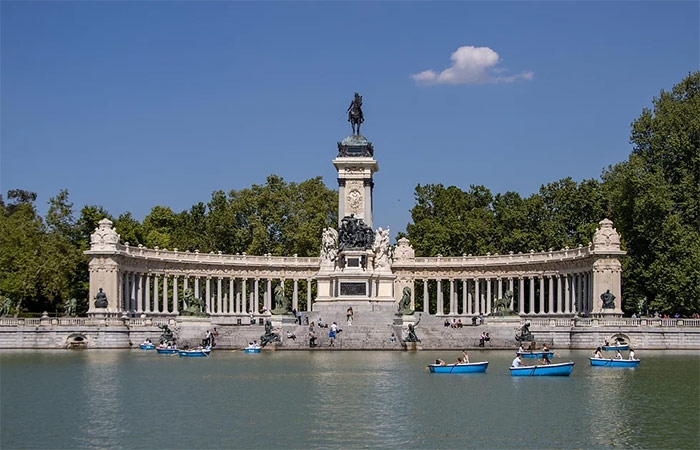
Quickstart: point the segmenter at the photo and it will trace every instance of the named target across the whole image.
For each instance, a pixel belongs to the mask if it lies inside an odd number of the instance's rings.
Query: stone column
[[[482,307],[482,303],[480,289],[480,285],[481,283],[479,278],[475,278],[474,281],[475,290],[474,295],[475,315],[479,315],[479,314],[483,313]]]
[[[457,312],[455,297],[455,286],[454,279],[449,279],[450,287],[450,311],[449,313],[454,316]]]
[[[163,288],[162,299],[163,303],[162,310],[163,308],[163,313],[169,313],[168,306],[168,284],[169,276],[166,274],[164,274],[163,279]]]
[[[145,299],[144,297],[145,303],[145,309],[144,307],[146,313],[151,313],[152,309],[151,308],[151,297],[150,293],[151,285],[151,275],[147,273],[145,281],[146,282],[145,291]]]
[[[438,304],[437,310],[438,308],[437,314],[439,315],[443,315],[444,313],[443,297],[442,292],[442,281],[441,279],[437,279],[437,306]]]
[[[179,277],[178,275],[174,275],[173,280],[173,310],[172,310],[175,315],[179,315],[179,303],[178,292]]]
[[[544,314],[545,306],[545,292],[544,281],[544,277],[542,274],[539,278],[540,283],[539,284],[540,289],[539,302],[539,307],[538,314]]]
[[[511,292],[512,296],[511,301],[509,307],[512,310],[514,310],[515,295],[514,288],[514,279],[515,278],[511,277],[509,279],[509,289]]]
[[[249,309],[250,303],[249,298],[247,295],[247,279],[242,277],[241,282],[241,298],[242,306],[240,310],[241,313],[247,313],[247,312],[252,310],[253,309]]]
[[[199,276],[195,276],[194,279],[194,297],[198,299],[201,299],[200,294],[200,278]],[[206,306],[206,301],[205,304]]]
[[[299,310],[298,299],[298,280],[295,278],[293,281],[293,296],[292,303],[293,309],[294,309],[298,311]]]
[[[137,275],[137,282],[136,289],[137,287],[136,300],[136,312],[140,314],[143,310],[143,279],[142,274],[138,273]]]
[[[534,314],[535,302],[535,281],[533,276],[529,276],[529,307],[528,314]]]
[[[136,311],[137,296],[136,275],[136,274],[132,272],[131,275],[131,282],[130,280],[131,285],[130,298],[131,296],[130,303],[130,307],[129,309],[132,313]]]
[[[503,297],[503,291],[502,286],[503,288],[502,278],[498,277],[497,279],[498,289],[497,293],[498,295],[498,299],[502,299]]]
[[[569,314],[571,313],[570,304],[571,297],[570,296],[570,286],[569,275],[567,274],[564,279],[564,310],[565,314]]]
[[[271,279],[267,279],[266,282],[266,306],[268,311],[271,311],[272,307],[272,294]]]
[[[491,311],[492,297],[492,281],[494,281],[490,278],[487,278],[486,281],[487,286],[485,287],[487,288],[486,293],[486,315],[490,315]]]
[[[519,283],[519,296],[518,294],[519,300],[518,305],[519,309],[518,311],[519,315],[523,315],[524,313],[524,279],[523,275],[518,277]]]
[[[462,279],[462,315],[467,315],[468,313],[467,298],[467,281],[466,279]]]
[[[554,297],[553,280],[553,276],[549,274],[548,279],[548,309],[547,313],[552,314],[554,310]]]
[[[259,278],[255,278],[254,283],[254,296],[253,294],[254,302],[254,307],[253,312],[254,310],[255,314],[260,314],[259,303]]]
[[[428,279],[423,279],[423,311],[424,313],[429,314],[429,294],[428,283]]]
[[[213,313],[213,305],[211,291],[211,279],[210,277],[206,277],[206,286],[205,290],[206,296],[206,303],[207,313],[210,315],[214,314]]]
[[[153,285],[153,313],[160,313],[160,309],[158,292],[159,278],[160,278],[158,274],[154,274]]]
[[[563,298],[562,281],[562,277],[561,273],[556,275],[557,279],[557,289],[556,293],[557,307],[557,314],[563,314],[564,304]]]
[[[467,280],[467,314],[470,315],[474,315],[473,299],[471,286],[474,282],[470,280]]]
[[[307,298],[306,311],[309,312],[313,309],[311,307],[312,305],[312,288],[311,279],[307,279]]]

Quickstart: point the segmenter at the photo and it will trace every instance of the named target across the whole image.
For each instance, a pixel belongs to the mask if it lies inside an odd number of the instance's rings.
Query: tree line
[[[690,74],[670,91],[662,91],[631,125],[632,151],[627,160],[604,169],[599,179],[576,181],[568,177],[542,186],[537,193],[524,197],[515,192],[493,193],[485,186],[470,186],[467,190],[439,184],[418,185],[415,189],[415,201],[405,233],[419,256],[454,255],[539,251],[586,245],[592,240],[598,221],[606,217],[613,220],[628,254],[623,260],[623,309],[629,313],[635,311],[689,314],[700,309],[700,72]],[[78,298],[80,312],[87,309],[88,275],[87,260],[82,252],[89,248],[89,237],[103,217],[111,218],[122,241],[133,245],[206,252],[317,256],[323,228],[337,224],[338,192],[325,186],[320,177],[292,184],[272,174],[264,184],[238,190],[213,192],[210,200],[177,213],[165,206],[155,206],[140,223],[129,212],[113,217],[99,205],[82,206],[77,217],[65,189],[50,199],[48,212],[42,218],[35,208],[36,194],[25,190],[10,190],[0,203],[0,297],[12,299],[15,313],[58,311],[65,299]]]

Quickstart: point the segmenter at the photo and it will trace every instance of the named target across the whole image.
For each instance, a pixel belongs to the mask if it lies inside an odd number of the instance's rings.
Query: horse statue
[[[272,322],[268,319],[265,323],[265,334],[261,336],[260,341],[262,347],[265,347],[268,343],[281,342],[279,334],[273,332]]]
[[[351,124],[353,134],[360,136],[360,126],[364,121],[363,113],[361,108],[362,104],[362,97],[355,91],[354,97],[347,111],[348,113],[348,120]]]
[[[513,301],[513,292],[510,290],[505,290],[504,297],[499,299],[495,300],[494,305],[494,312],[498,315],[503,315],[507,312],[512,312],[511,305]]]
[[[402,298],[399,303],[398,308],[398,315],[410,315],[414,314],[414,310],[411,307],[411,288],[406,285],[403,290]]]
[[[63,306],[64,314],[69,317],[74,316],[76,315],[77,307],[77,301],[74,297],[65,301]]]
[[[1,302],[0,305],[0,316],[8,316],[10,315],[12,310],[13,304],[12,300],[8,297],[4,297]]]

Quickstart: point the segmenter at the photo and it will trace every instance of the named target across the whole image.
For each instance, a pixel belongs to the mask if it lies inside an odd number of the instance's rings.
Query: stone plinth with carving
[[[594,258],[592,266],[593,279],[592,288],[593,309],[592,314],[600,316],[622,316],[621,273],[622,268],[619,258],[626,253],[621,250],[620,236],[613,226],[613,222],[608,219],[604,219],[599,222],[599,227],[594,236],[591,248],[591,253]]]

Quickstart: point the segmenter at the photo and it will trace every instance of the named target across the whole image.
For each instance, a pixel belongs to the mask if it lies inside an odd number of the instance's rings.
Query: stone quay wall
[[[82,318],[42,319],[0,318],[0,349],[59,349],[70,348],[71,344],[83,342],[86,349],[122,349],[135,348],[147,338],[157,342],[162,330],[157,325],[168,324],[175,332],[180,345],[197,345],[207,331],[216,327],[219,334],[217,349],[240,349],[253,340],[259,340],[265,329],[258,320],[251,326],[249,321],[239,325],[206,318],[106,319]],[[700,319],[536,319],[527,321],[538,345],[546,342],[556,349],[593,349],[604,341],[619,336],[624,337],[634,349],[700,349]],[[442,319],[432,316],[424,316],[416,327],[417,334],[421,341],[416,348],[425,350],[479,348],[479,338],[483,332],[488,332],[491,338],[484,348],[501,349],[515,349],[518,345],[514,338],[517,328],[526,321],[519,318],[487,318],[484,324],[475,326],[470,325],[455,329],[444,326]],[[405,350],[401,342],[408,332],[404,323],[409,323],[414,319],[398,318],[388,315],[380,318],[375,315],[364,317],[357,314],[352,326],[348,326],[337,317],[329,316],[326,321],[338,321],[343,329],[331,347],[327,329],[315,330],[320,344],[316,349],[331,350]],[[271,316],[282,341],[274,347],[278,350],[297,350],[308,349],[308,326],[294,324],[288,317]],[[287,332],[297,338],[287,338]]]

